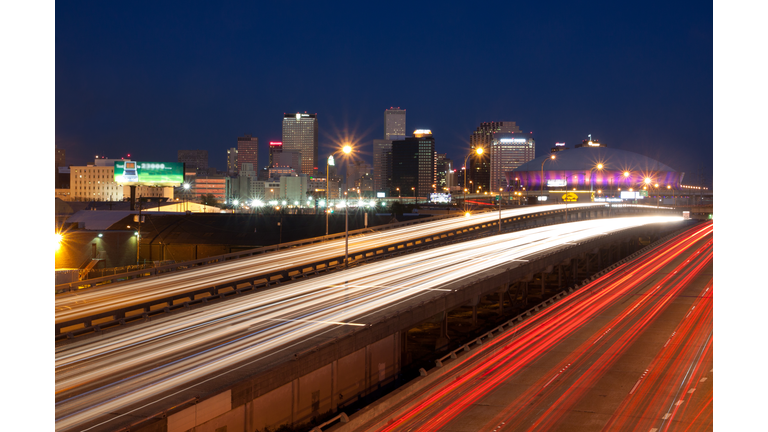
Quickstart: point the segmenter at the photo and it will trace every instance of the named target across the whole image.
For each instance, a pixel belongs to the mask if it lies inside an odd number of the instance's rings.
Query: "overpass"
[[[458,307],[478,304],[480,298],[490,296],[499,299],[499,312],[508,304],[525,308],[532,299],[540,300],[641,249],[640,237],[659,238],[681,228],[685,222],[664,223],[636,218],[619,218],[610,220],[576,222],[563,227],[553,226],[483,238],[420,252],[307,280],[194,312],[164,317],[150,324],[80,341],[76,340],[57,347],[57,430],[111,430],[122,427],[132,430],[188,430],[199,426],[211,430],[226,426],[228,431],[274,428],[282,424],[300,425],[327,412],[334,412],[392,382],[407,362],[407,330],[429,319],[443,323],[437,345],[445,344],[448,312]],[[149,399],[141,395],[143,387],[120,396],[125,404],[101,407],[90,418],[77,420],[90,404],[119,398],[97,392],[110,390],[110,380],[119,379],[128,390],[131,384],[120,376],[119,361],[119,343],[131,346],[126,355],[135,360],[136,350],[160,354],[150,346],[159,339],[144,342],[130,338],[163,328],[183,339],[185,334],[214,324],[185,324],[173,331],[168,327],[204,313],[213,313],[218,306],[222,321],[256,309],[245,301],[267,296],[279,307],[285,307],[279,297],[287,290],[285,300],[303,296],[292,313],[278,320],[293,328],[296,338],[256,355],[247,355],[217,371],[205,371],[206,363],[196,368],[196,378],[164,387]],[[355,318],[353,309],[361,304],[360,292],[371,291],[372,303],[380,297],[386,279],[399,273],[413,274],[398,282],[402,285],[420,278],[426,288],[376,306],[369,304],[363,318]],[[333,316],[324,311],[333,305],[320,299],[319,315],[308,315],[315,286],[332,287],[343,302]],[[241,331],[274,331],[279,326],[247,318]],[[77,390],[70,386],[78,373],[87,373],[90,386]],[[241,341],[240,333],[212,335],[216,340]],[[103,370],[93,356],[105,356]],[[402,295],[402,286],[393,287],[392,295]],[[230,329],[236,323],[226,322],[221,329]],[[438,267],[426,267],[431,259]]]
[[[153,269],[71,283],[57,286],[56,311],[55,336],[57,340],[96,334],[129,324],[144,322],[150,319],[265,290],[297,280],[314,277],[344,268],[344,247],[343,234],[327,242],[323,237],[309,239],[289,245],[281,245]],[[350,257],[349,265],[353,266],[489,235],[562,222],[641,214],[669,214],[677,212],[669,208],[629,205],[582,204],[565,206],[561,205],[533,206],[499,212],[488,212],[465,217],[440,218],[429,222],[401,224],[394,228],[375,230],[358,230],[350,233],[349,249]],[[128,278],[135,279],[115,283]]]

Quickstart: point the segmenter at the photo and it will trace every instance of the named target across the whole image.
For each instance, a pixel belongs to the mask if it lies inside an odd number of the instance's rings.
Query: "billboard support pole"
[[[131,185],[130,187],[129,185],[130,191],[130,209],[131,211],[135,211],[136,191],[136,187],[135,185]]]

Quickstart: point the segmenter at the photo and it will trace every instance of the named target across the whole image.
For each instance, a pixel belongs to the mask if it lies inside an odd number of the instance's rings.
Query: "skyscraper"
[[[490,182],[490,187],[492,191],[497,191],[508,186],[506,180],[504,173],[511,171],[523,164],[535,158],[535,141],[529,134],[519,133],[494,133],[489,150],[491,163]]]
[[[415,192],[417,196],[426,197],[434,190],[432,185],[435,184],[435,140],[430,130],[415,130],[413,137],[407,137],[402,140],[392,140],[392,179],[390,189],[390,196],[398,195],[396,191],[399,187],[401,196],[411,196]],[[413,186],[416,191],[410,191]]]
[[[242,137],[238,137],[237,156],[238,172],[242,171],[242,163],[248,163],[252,164],[255,170],[258,166],[258,138],[253,137],[249,134],[247,134]]]
[[[277,154],[281,153],[283,149],[283,143],[279,141],[270,141],[269,144],[269,166],[273,165],[274,161],[274,155]]]
[[[177,155],[179,163],[184,163],[187,170],[208,170],[208,154],[207,150],[178,150]]]
[[[487,192],[491,187],[491,165],[492,157],[489,151],[488,152],[494,134],[499,133],[521,133],[521,131],[515,122],[505,122],[483,122],[470,137],[470,146],[473,150],[481,146],[485,151],[481,156],[474,154],[468,159],[468,184],[467,188],[472,192]]]
[[[438,192],[443,192],[445,188],[451,187],[449,180],[450,179],[447,173],[453,171],[452,160],[448,158],[446,153],[436,153],[436,188]]]
[[[314,170],[318,163],[318,127],[317,114],[297,113],[284,114],[282,130],[282,135],[283,149],[287,151],[299,151],[301,155],[301,167],[296,169],[297,173],[303,173],[309,175],[314,175]]]
[[[404,139],[406,135],[406,113],[405,109],[401,109],[399,108],[392,108],[385,110],[384,117],[384,139],[389,140]]]
[[[390,189],[392,173],[392,141],[385,139],[375,139],[373,142],[373,184],[374,192],[384,192],[388,193]]]
[[[238,149],[233,147],[227,150],[227,171],[228,175],[233,176],[238,174]]]

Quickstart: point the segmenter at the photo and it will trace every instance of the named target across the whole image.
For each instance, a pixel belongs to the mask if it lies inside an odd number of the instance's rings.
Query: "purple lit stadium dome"
[[[650,185],[658,185],[658,189],[678,189],[685,173],[680,173],[660,162],[642,155],[622,150],[605,147],[580,147],[547,154],[534,159],[505,174],[508,184],[536,191],[541,188],[542,166],[543,161],[544,190],[565,189],[590,190],[590,170],[593,190],[601,189],[608,190],[638,188],[646,185],[646,179],[650,179]],[[599,164],[602,164],[602,169],[598,169]],[[555,160],[550,158],[555,154]]]

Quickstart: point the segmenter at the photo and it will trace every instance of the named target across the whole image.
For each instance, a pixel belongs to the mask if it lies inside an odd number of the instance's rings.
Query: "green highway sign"
[[[118,184],[127,185],[162,186],[168,187],[173,186],[180,186],[184,181],[184,172],[183,163],[173,162],[148,162],[124,160],[114,162],[114,179]]]

